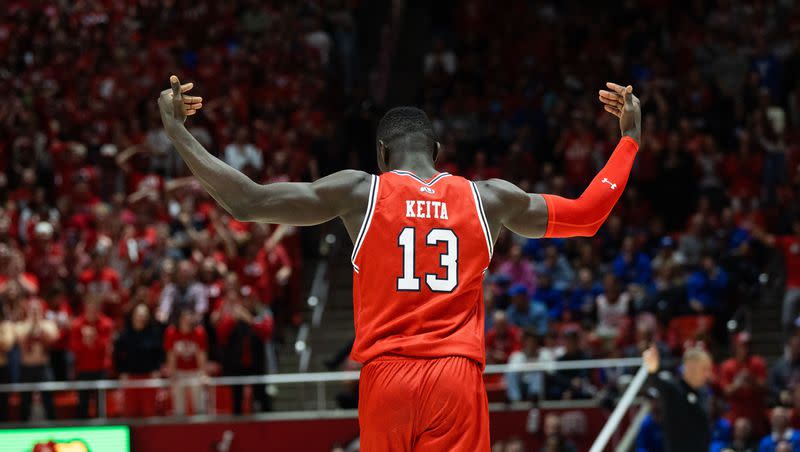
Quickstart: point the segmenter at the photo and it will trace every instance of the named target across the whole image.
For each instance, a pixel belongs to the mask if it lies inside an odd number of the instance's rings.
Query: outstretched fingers
[[[603,104],[612,106],[613,107],[620,107],[620,108],[624,105],[624,101],[623,97],[615,92],[611,92],[604,90],[599,90],[599,99]]]
[[[621,109],[607,105],[604,105],[604,109],[608,112],[619,118],[621,117],[622,113]]]

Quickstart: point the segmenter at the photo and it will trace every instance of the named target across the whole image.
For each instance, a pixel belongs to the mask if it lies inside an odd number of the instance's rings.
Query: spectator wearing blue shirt
[[[567,320],[578,321],[590,316],[594,311],[594,303],[597,296],[604,292],[602,285],[594,280],[592,271],[588,268],[581,268],[578,273],[578,279],[576,287],[574,287],[570,295],[566,308],[567,316],[562,315],[562,320]]]
[[[710,416],[712,420],[711,431],[712,435],[710,449],[711,452],[719,452],[725,449],[732,439],[732,427],[730,422],[723,416],[724,410],[723,402],[719,397],[711,396],[710,405]]]
[[[529,299],[528,288],[523,284],[515,284],[509,290],[509,296],[512,302],[505,312],[509,322],[523,329],[535,331],[538,335],[543,335],[547,333],[548,325],[548,314],[546,306],[540,301],[533,299]]]
[[[650,399],[651,412],[644,417],[640,426],[639,432],[636,438],[636,452],[664,452],[664,437],[663,428],[661,424],[661,414],[659,405],[657,399]]]
[[[652,271],[650,259],[646,254],[637,250],[633,237],[629,236],[623,240],[622,250],[613,262],[612,267],[614,274],[625,284],[636,284],[644,286],[649,286],[652,282]]]
[[[690,275],[687,282],[687,289],[689,306],[689,311],[696,314],[711,313],[717,311],[721,304],[723,295],[728,283],[728,275],[722,268],[718,266],[712,256],[707,255],[702,258],[701,267]]]
[[[717,444],[712,443],[711,452],[720,452],[724,451],[741,452],[757,452],[758,442],[753,438],[752,425],[749,419],[742,417],[735,419],[732,437],[731,441],[723,447],[716,449]]]
[[[550,275],[545,274],[543,275],[539,275],[538,285],[534,293],[534,298],[538,301],[543,302],[547,309],[550,319],[557,320],[561,318],[564,307],[564,293],[561,291],[554,288],[551,281]]]
[[[562,291],[570,287],[575,277],[574,271],[565,256],[560,254],[556,246],[552,245],[545,248],[545,255],[543,260],[537,267],[537,274],[541,275],[546,274],[550,276],[552,283],[554,289]]]
[[[800,433],[788,426],[789,417],[786,408],[779,406],[772,409],[770,416],[771,431],[769,435],[765,436],[761,441],[759,445],[759,452],[776,452],[780,443],[785,441],[789,443],[794,451],[800,450]]]

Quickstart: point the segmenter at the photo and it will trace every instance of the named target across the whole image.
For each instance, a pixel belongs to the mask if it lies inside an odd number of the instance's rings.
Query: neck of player
[[[412,172],[419,177],[425,179],[431,178],[437,174],[433,158],[430,152],[426,150],[411,150],[401,149],[396,152],[391,152],[389,159],[389,167],[393,170],[400,170]]]

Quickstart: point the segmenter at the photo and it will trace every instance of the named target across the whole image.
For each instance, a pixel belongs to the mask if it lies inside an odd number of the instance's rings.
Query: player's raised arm
[[[363,172],[351,170],[335,173],[311,183],[278,183],[262,185],[256,183],[243,174],[209,153],[189,132],[184,125],[187,116],[193,115],[202,108],[202,98],[183,94],[193,87],[193,83],[181,84],[176,76],[171,76],[171,88],[163,91],[158,100],[161,117],[167,135],[187,165],[208,193],[236,219],[244,221],[255,221],[296,225],[315,225],[357,211],[358,207],[365,206],[369,195],[370,176]]]
[[[608,216],[624,190],[641,140],[641,112],[639,99],[633,95],[631,86],[624,87],[613,83],[607,83],[608,90],[601,90],[598,95],[606,110],[619,118],[622,137],[608,161],[578,199],[568,199],[554,195],[528,194],[509,182],[497,179],[476,182],[495,239],[502,225],[525,237],[566,237],[594,235]]]

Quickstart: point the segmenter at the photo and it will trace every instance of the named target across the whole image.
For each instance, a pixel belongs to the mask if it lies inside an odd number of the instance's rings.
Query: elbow
[[[237,206],[236,207],[230,206],[225,206],[228,212],[236,221],[243,222],[249,222],[253,220],[249,214],[248,216],[248,209]]]
[[[250,222],[255,221],[253,214],[254,209],[249,206],[251,206],[246,197],[241,197],[243,198],[233,200],[224,204],[223,206],[228,213],[237,221],[244,222]]]

